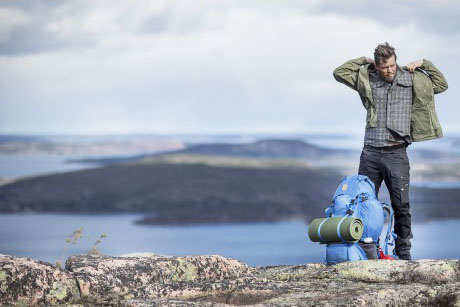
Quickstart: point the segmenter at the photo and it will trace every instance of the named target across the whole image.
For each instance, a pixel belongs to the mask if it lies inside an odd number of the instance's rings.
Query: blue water
[[[0,253],[42,260],[53,263],[57,260],[61,261],[73,254],[86,253],[103,232],[108,235],[99,246],[103,254],[117,256],[127,253],[142,252],[150,252],[168,255],[182,255],[215,254],[238,259],[252,266],[291,265],[324,261],[324,246],[309,241],[307,234],[308,226],[297,221],[273,223],[193,226],[140,226],[133,223],[140,215],[75,215],[53,214],[12,214],[10,215],[0,215]],[[413,225],[413,257],[417,259],[426,258],[459,258],[460,248],[457,244],[452,244],[452,236],[446,236],[446,232],[455,234],[460,232],[460,221],[453,220],[417,224]],[[85,236],[78,244],[70,245],[64,256],[65,240],[72,232],[83,226]]]
[[[169,255],[216,254],[241,260],[253,266],[260,266],[290,264],[298,264],[323,261],[325,248],[318,244],[310,242],[307,237],[308,226],[301,222],[290,222],[203,226],[172,227],[158,226],[138,226],[133,223],[140,215],[70,215],[48,214],[15,214],[11,215],[0,215],[0,253],[33,258],[53,263],[57,260],[65,260],[69,255],[87,252],[102,232],[108,235],[99,246],[102,253],[115,256],[127,253],[140,252],[151,252]],[[413,225],[414,238],[413,243],[413,257],[417,259],[426,258],[459,258],[460,247],[451,241],[456,241],[454,235],[460,232],[460,220],[423,223]],[[64,161],[68,159],[82,158],[84,156],[44,155],[10,155],[0,154],[0,178],[12,178],[75,170],[94,166],[87,164],[69,164]],[[323,146],[350,148],[359,148],[362,141],[358,138],[331,137],[327,138],[318,137],[307,140]],[[72,232],[80,227],[84,228],[85,237],[77,244],[68,246],[66,254],[62,255],[66,247],[65,240]],[[437,182],[436,187],[456,188],[460,186],[458,182],[441,183]],[[449,147],[441,140],[434,144],[440,147]]]
[[[460,181],[424,181],[422,182],[413,182],[412,181],[411,186],[420,187],[432,188],[453,189],[459,189],[460,187]]]
[[[89,155],[60,155],[38,154],[0,154],[0,178],[12,178],[28,176],[34,176],[62,172],[71,171],[89,168],[98,166],[94,164],[84,163],[67,163],[68,160],[73,159],[80,159],[90,157]]]

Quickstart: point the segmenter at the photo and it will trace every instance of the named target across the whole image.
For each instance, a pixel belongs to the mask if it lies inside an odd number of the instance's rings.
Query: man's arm
[[[433,90],[435,94],[441,93],[445,91],[448,87],[447,81],[441,72],[429,61],[425,59],[423,59],[411,63],[406,66],[410,72],[414,72],[418,68],[419,68],[428,74],[433,84]]]
[[[348,61],[342,65],[336,68],[333,73],[334,78],[339,82],[340,82],[357,91],[357,83],[359,71],[359,68],[367,64],[372,64],[375,62],[371,59],[363,56],[359,58]]]

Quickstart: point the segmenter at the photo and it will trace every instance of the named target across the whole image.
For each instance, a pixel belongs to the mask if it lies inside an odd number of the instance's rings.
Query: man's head
[[[380,75],[385,81],[389,82],[393,82],[396,76],[396,70],[397,70],[395,49],[390,45],[386,41],[386,43],[378,45],[375,49],[374,55],[375,67]]]

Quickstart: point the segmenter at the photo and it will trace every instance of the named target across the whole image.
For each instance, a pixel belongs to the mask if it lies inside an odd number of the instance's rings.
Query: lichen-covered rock
[[[118,257],[78,255],[70,257],[66,264],[66,272],[58,269],[49,264],[22,258],[0,255],[0,305],[45,305],[60,304],[68,306],[86,306],[90,305],[143,307],[148,306],[228,306],[239,305],[262,306],[460,306],[460,262],[456,260],[389,261],[379,260],[351,262],[330,266],[322,264],[308,264],[297,266],[280,266],[260,268],[250,268],[239,261],[217,256],[172,257],[160,255],[144,254]]]
[[[460,261],[419,260],[417,261],[389,261],[385,262],[385,266],[382,266],[382,260],[377,261],[364,261],[338,264],[335,268],[339,276],[358,281],[402,283],[425,283],[429,284],[442,283],[448,283],[460,281]]]
[[[66,302],[78,301],[80,297],[80,293],[75,280],[72,276],[50,264],[25,258],[19,258],[6,255],[0,255],[0,305],[12,305],[23,306],[43,304],[51,305]]]
[[[207,281],[214,282],[237,278],[248,274],[251,270],[247,265],[239,261],[218,256],[205,256],[171,257],[156,255],[145,257],[115,257],[78,255],[69,258],[66,263],[66,269],[73,274],[78,283],[82,295],[88,299],[96,299],[111,298],[115,300],[122,298],[130,299],[141,297],[146,298],[169,297],[188,297],[201,295],[203,288],[200,283]]]

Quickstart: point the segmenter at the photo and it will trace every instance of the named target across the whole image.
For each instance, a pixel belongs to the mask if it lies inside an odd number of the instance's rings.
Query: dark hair
[[[393,47],[387,42],[383,43],[385,44],[379,44],[375,49],[374,56],[374,60],[376,65],[380,65],[382,63],[382,59],[385,62],[394,55],[396,61],[396,56],[394,47]]]

